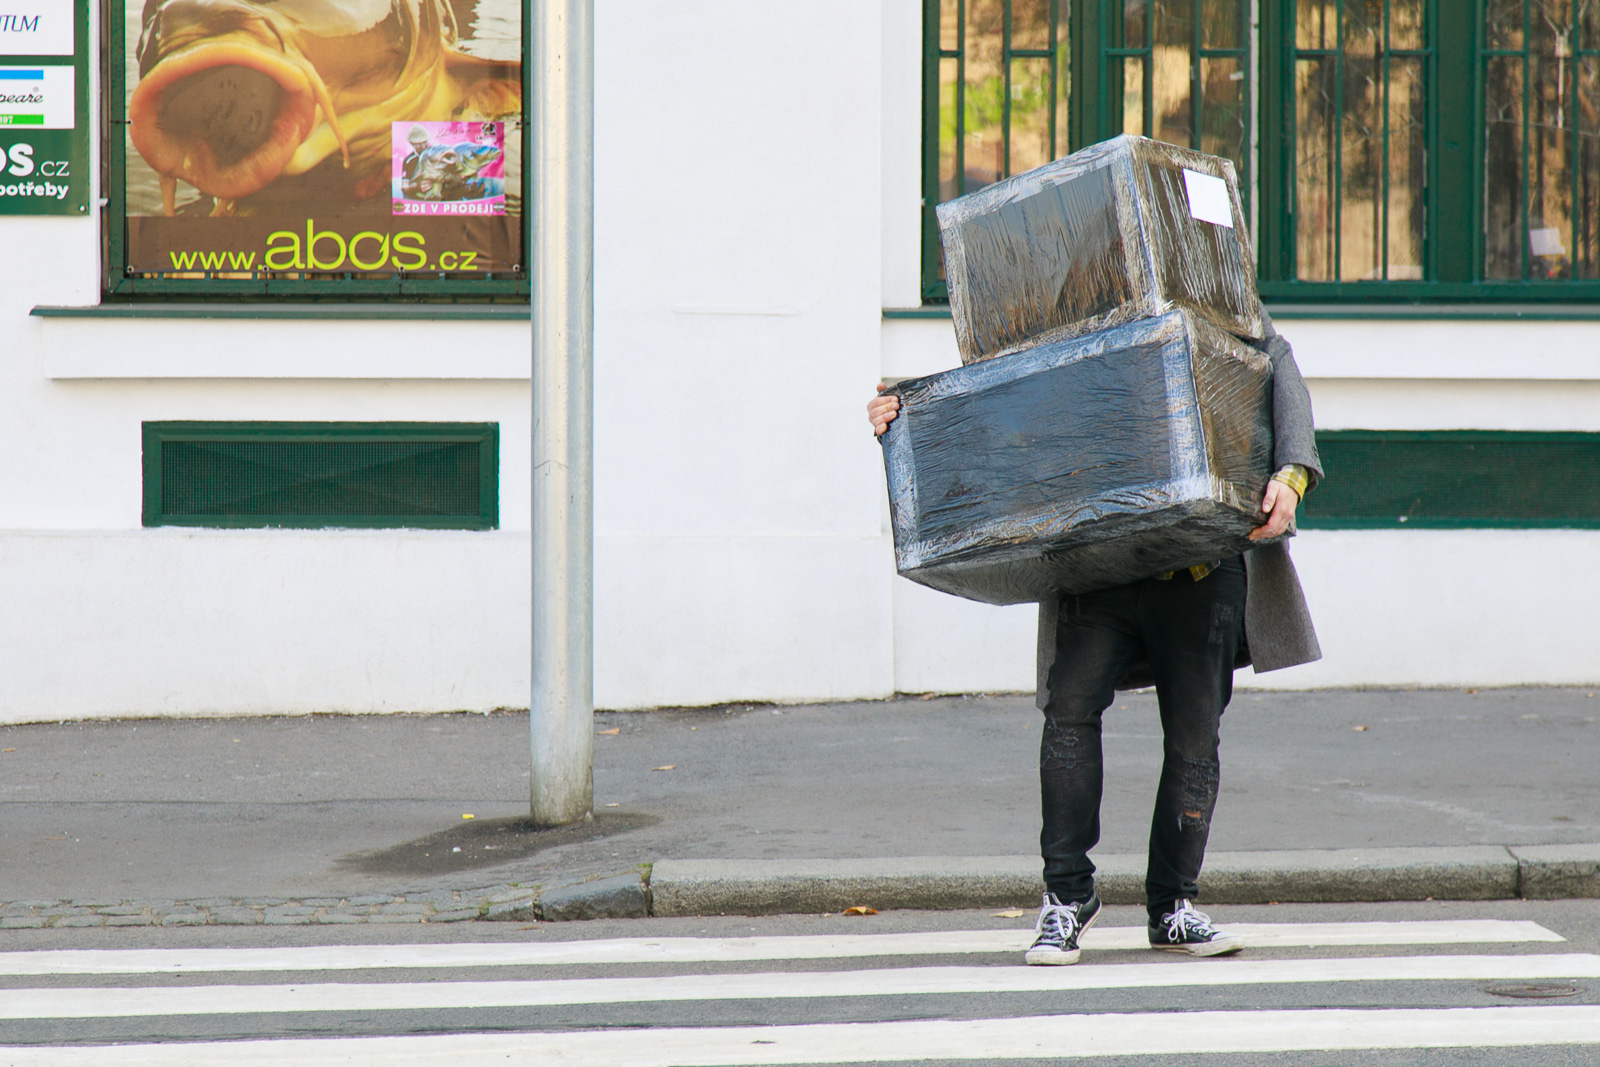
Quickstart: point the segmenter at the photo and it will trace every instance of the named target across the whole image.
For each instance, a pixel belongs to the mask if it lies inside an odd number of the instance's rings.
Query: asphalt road
[[[0,1018],[0,1064],[87,1063],[113,1042],[160,1043],[158,1063],[235,1061],[186,1043],[396,1035],[432,1038],[444,1064],[478,1062],[467,1045],[451,1053],[452,1034],[500,1035],[536,1053],[539,1041],[639,1042],[664,1029],[688,1029],[708,1041],[735,1034],[733,1063],[764,1062],[760,1048],[738,1055],[747,1044],[784,1044],[787,1031],[745,1040],[738,1028],[903,1021],[913,1036],[941,1020],[1009,1020],[1022,1017],[1114,1016],[1112,1036],[1145,1027],[1160,1041],[1178,1040],[1209,1013],[1234,1013],[1231,1034],[1254,1035],[1272,1048],[1274,1013],[1360,1010],[1377,1027],[1398,1010],[1556,1006],[1600,1009],[1600,901],[1241,906],[1215,909],[1222,924],[1390,923],[1405,931],[1472,919],[1535,924],[1566,940],[1397,944],[1388,933],[1368,944],[1250,948],[1238,958],[1199,960],[1137,948],[1088,950],[1075,968],[1025,968],[1015,951],[928,953],[893,950],[853,957],[715,959],[529,965],[294,969],[167,974],[18,974],[26,953],[0,952],[0,1015],[18,1014],[24,990],[66,992],[59,1002],[84,1018]],[[1034,912],[1019,919],[983,912],[897,912],[857,917],[834,915],[432,927],[109,929],[31,931],[10,949],[89,951],[71,966],[92,971],[112,950],[377,945],[593,945],[605,939],[827,937],[914,934],[932,943],[944,931],[1012,931],[1024,939]],[[277,987],[292,986],[319,1000],[371,983],[410,997],[448,996],[456,982],[487,982],[573,989],[584,980],[671,976],[677,986],[716,974],[736,976],[732,993],[678,1000],[607,993],[567,996],[568,1003],[490,1007],[465,1006],[261,1012],[250,1002]],[[1589,1044],[1485,1048],[1257,1052],[1208,1055],[1203,1062],[1228,1067],[1420,1064],[1572,1065],[1600,1063],[1599,1039]],[[903,972],[954,967],[983,981],[1069,978],[1082,988],[1002,992],[898,993],[888,990]],[[183,989],[179,1011],[96,1018],[103,991]],[[1299,977],[1186,984],[1270,961],[1314,961],[1312,971]],[[1460,966],[1485,957],[1474,977],[1397,980],[1387,976],[1426,958]],[[1552,958],[1578,961],[1584,977],[1519,978],[1519,965]],[[1095,1064],[1147,1067],[1197,1063],[1194,1054],[1095,1057]],[[990,1058],[952,1044],[957,1058],[925,1057],[917,1063],[1046,1063],[1058,1059]],[[1120,988],[1105,979],[1142,964],[1163,968],[1142,987]],[[1096,934],[1143,922],[1139,908],[1108,908]],[[813,994],[785,998],[769,994],[774,974],[819,986]],[[234,1010],[195,1015],[218,985],[232,987]],[[1366,966],[1367,978],[1331,981],[1337,968]],[[320,1064],[318,1045],[294,1062]],[[1537,990],[1565,995],[1528,999]],[[126,1046],[116,1054],[138,1063]]]

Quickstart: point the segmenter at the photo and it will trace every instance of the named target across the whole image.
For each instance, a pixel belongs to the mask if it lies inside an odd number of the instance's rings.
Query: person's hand
[[[893,395],[880,395],[870,401],[867,408],[868,417],[873,427],[874,436],[880,436],[886,432],[889,423],[896,419],[899,409],[899,398]],[[876,387],[880,394],[887,387],[880,382]]]
[[[1285,532],[1293,520],[1299,500],[1298,494],[1288,485],[1276,480],[1269,481],[1262,502],[1262,511],[1267,515],[1267,522],[1249,532],[1249,540],[1254,541],[1277,537]]]

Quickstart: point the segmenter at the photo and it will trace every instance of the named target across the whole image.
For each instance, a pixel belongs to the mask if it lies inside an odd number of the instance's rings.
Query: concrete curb
[[[1219,853],[1209,858],[1200,884],[1204,900],[1229,903],[1302,902],[1346,902],[1439,899],[1464,900],[1509,899],[1519,896],[1519,864],[1506,848],[1498,846],[1475,846],[1456,848],[1440,847]],[[1137,902],[1144,902],[1141,884]]]
[[[688,915],[814,913],[836,911],[861,903],[880,909],[952,909],[1037,901],[1042,890],[1037,857],[900,857],[883,859],[800,859],[777,861],[712,860],[660,860],[653,864],[650,882],[653,914],[660,916]]]
[[[1432,899],[1471,900],[1600,896],[1600,845],[1523,847],[1483,846],[1212,853],[1201,879],[1201,900],[1211,903],[1366,902]],[[999,857],[758,860],[664,860],[654,863],[649,883],[653,915],[770,914],[838,911],[857,904],[880,908],[943,909],[1033,905],[1043,891],[1037,857]],[[1143,904],[1144,855],[1111,855],[1096,858],[1098,891],[1108,903]]]
[[[1508,849],[1519,863],[1519,895],[1528,899],[1600,898],[1600,844],[1583,845],[1517,846]]]
[[[113,898],[40,899],[0,902],[0,930],[113,926],[318,925],[441,923],[482,920],[514,922],[553,921],[586,918],[630,918],[648,915],[648,867],[621,874],[563,878],[541,883],[507,883],[464,890],[441,889],[424,892],[295,898],[260,897],[177,900],[124,900]]]
[[[648,913],[647,884],[639,871],[547,891],[540,896],[538,903],[540,915],[547,921],[564,921],[603,918],[643,917]]]
[[[493,921],[523,922],[656,916],[747,915],[834,912],[852,906],[930,910],[1033,905],[1043,891],[1037,857],[1030,856],[758,860],[662,860],[629,872],[457,890],[319,898],[209,898],[185,901],[94,898],[0,902],[0,930],[108,926],[319,925]],[[1211,853],[1201,880],[1201,900],[1210,903],[1316,902],[1600,898],[1600,844],[1575,845],[1428,847]],[[1107,903],[1142,904],[1145,856],[1123,854],[1096,857],[1098,890]]]

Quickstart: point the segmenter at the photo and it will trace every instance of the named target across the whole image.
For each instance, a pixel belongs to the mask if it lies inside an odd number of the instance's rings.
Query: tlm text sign
[[[18,56],[73,55],[75,51],[73,0],[0,0],[0,56]]]

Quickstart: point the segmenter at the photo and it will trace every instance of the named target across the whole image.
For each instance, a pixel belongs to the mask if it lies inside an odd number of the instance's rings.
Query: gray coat
[[[1321,659],[1321,651],[1287,543],[1274,543],[1243,553],[1247,579],[1244,646],[1235,667],[1251,664],[1257,674]],[[1274,468],[1293,463],[1306,467],[1313,487],[1323,474],[1315,444],[1310,398],[1288,342],[1278,335],[1263,310],[1267,339],[1254,345],[1270,356],[1273,369]],[[1054,658],[1059,601],[1041,602],[1038,631],[1036,702],[1042,709],[1048,698],[1046,677]],[[1138,665],[1122,683],[1123,688],[1154,684],[1145,665]]]

